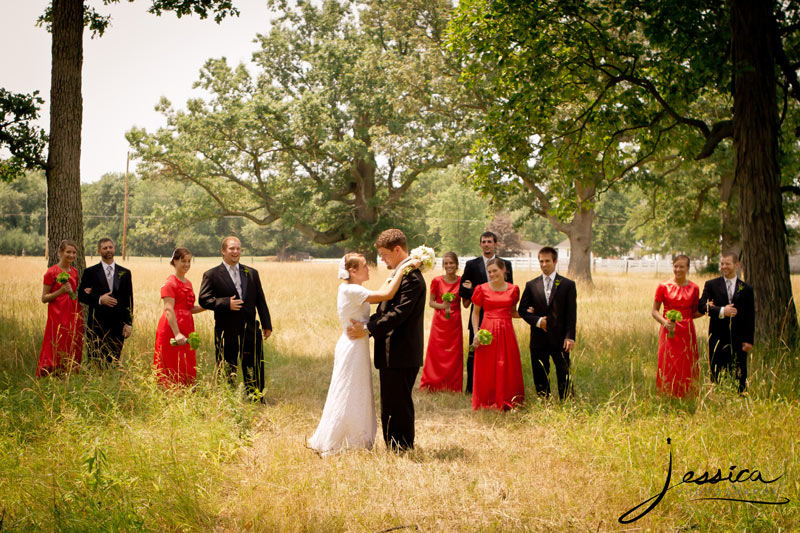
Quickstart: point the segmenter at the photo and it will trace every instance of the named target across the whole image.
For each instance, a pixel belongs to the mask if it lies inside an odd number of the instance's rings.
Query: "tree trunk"
[[[722,209],[720,254],[731,250],[741,254],[741,241],[738,223],[738,213],[732,206],[734,186],[735,186],[734,173],[730,172],[722,175],[718,186]]]
[[[787,343],[797,340],[798,327],[796,309],[792,296],[788,261],[785,224],[780,189],[780,170],[778,156],[778,112],[776,103],[775,46],[778,41],[777,30],[772,11],[773,3],[756,0],[731,0],[731,20],[734,97],[734,147],[736,155],[736,179],[739,195],[739,218],[743,247],[742,261],[745,274],[755,293],[756,333],[761,340],[770,342],[780,339]]]
[[[591,253],[593,233],[592,229],[592,225],[595,214],[593,206],[590,208],[581,208],[576,213],[566,232],[570,242],[570,259],[568,271],[568,277],[574,280],[581,280],[585,282],[592,283],[591,265]]]
[[[52,266],[57,260],[57,247],[63,239],[73,239],[78,247],[76,266],[81,272],[85,266],[80,179],[80,161],[82,114],[82,46],[84,5],[82,0],[52,0],[52,56],[50,110],[50,137],[46,176],[47,184],[47,233],[48,263]]]

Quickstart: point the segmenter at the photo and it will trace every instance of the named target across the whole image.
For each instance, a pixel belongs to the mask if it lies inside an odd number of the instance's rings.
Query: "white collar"
[[[489,258],[486,258],[482,253],[481,256],[485,265],[491,260],[497,257],[496,254]]]
[[[224,261],[223,260],[223,264],[228,272],[230,272],[233,270],[239,270],[239,263],[238,263],[235,265],[230,265]]]
[[[114,261],[113,260],[111,264],[106,264],[105,262],[101,261],[104,271],[109,267],[110,267],[115,270],[115,266],[116,266]]]
[[[738,279],[738,276],[734,276],[734,277],[729,279],[724,276],[723,277],[724,281],[725,279],[726,284],[730,281],[734,282],[734,285]]]

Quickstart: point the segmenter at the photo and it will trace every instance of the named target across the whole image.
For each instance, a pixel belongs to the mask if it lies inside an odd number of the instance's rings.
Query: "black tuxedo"
[[[215,328],[215,351],[217,364],[231,381],[235,375],[240,356],[245,385],[249,392],[263,392],[265,380],[263,358],[263,341],[260,329],[272,330],[272,326],[269,312],[258,272],[253,268],[239,264],[239,277],[243,294],[239,295],[224,263],[207,271],[203,275],[198,302],[204,309],[214,310]],[[233,297],[244,300],[240,310],[234,312],[230,308],[230,301]],[[261,321],[260,328],[256,316],[256,312]]]
[[[720,370],[725,369],[735,374],[739,382],[739,392],[746,390],[747,369],[747,353],[742,350],[742,343],[754,344],[754,296],[752,287],[737,278],[733,293],[732,301],[729,301],[725,279],[721,276],[705,283],[698,307],[699,312],[709,316],[709,356],[711,379],[716,384]],[[719,318],[720,309],[731,302],[737,310],[737,316]]]
[[[556,371],[559,395],[562,400],[571,392],[571,382],[569,374],[570,361],[568,352],[563,351],[564,340],[568,339],[575,340],[577,307],[576,302],[576,286],[574,282],[556,273],[553,282],[549,304],[546,298],[542,275],[526,283],[518,308],[520,316],[531,326],[530,347],[533,376],[537,394],[547,397],[550,393],[549,378],[549,360],[552,356]],[[541,317],[546,317],[547,331],[543,330],[536,325]],[[526,311],[530,306],[534,309],[533,313]]]
[[[412,392],[419,368],[423,363],[424,325],[424,313],[426,301],[426,285],[420,270],[412,270],[401,282],[397,292],[393,298],[380,304],[375,314],[370,317],[367,327],[374,340],[374,365],[379,369],[382,431],[386,447],[403,449],[414,448],[414,409]],[[399,271],[394,275],[403,275]]]
[[[479,285],[488,282],[488,277],[483,257],[479,256],[466,262],[459,289],[459,294],[462,299],[471,300],[475,288]],[[472,348],[470,348],[467,363],[467,374],[466,393],[472,393],[474,361],[474,353]],[[508,260],[503,259],[505,266],[505,280],[509,283],[513,284],[513,276],[512,263]],[[473,307],[471,304],[468,323],[469,339],[469,343],[471,347],[474,337],[474,333],[471,319]],[[468,289],[463,286],[464,281],[472,281],[472,288]],[[479,317],[479,325],[482,321],[483,315],[483,309]]]
[[[78,290],[79,301],[88,306],[86,328],[88,356],[106,362],[119,360],[124,341],[123,325],[132,325],[133,313],[133,295],[131,274],[130,270],[115,263],[112,286],[109,288],[104,268],[104,262],[85,268]],[[118,302],[113,308],[99,303],[100,297],[110,292]],[[92,289],[87,295],[86,289]]]

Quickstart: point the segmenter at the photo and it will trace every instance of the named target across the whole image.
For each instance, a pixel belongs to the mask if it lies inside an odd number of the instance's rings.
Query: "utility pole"
[[[127,236],[128,214],[129,179],[129,171],[130,153],[128,151],[126,161],[125,184],[124,202],[123,221],[122,246],[122,255],[123,261],[127,261]]]

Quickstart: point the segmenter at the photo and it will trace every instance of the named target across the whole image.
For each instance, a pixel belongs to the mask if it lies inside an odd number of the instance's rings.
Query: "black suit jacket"
[[[548,305],[544,291],[543,277],[540,276],[526,283],[518,308],[519,314],[531,327],[530,345],[532,352],[535,348],[561,352],[565,339],[576,340],[576,318],[577,314],[576,295],[576,285],[573,281],[560,275],[556,274],[551,291],[550,303]],[[547,332],[535,326],[541,317],[547,317]],[[527,312],[528,307],[533,307],[534,313]]]
[[[257,312],[261,323],[261,329],[272,329],[271,319],[258,272],[253,268],[239,264],[239,274],[243,295],[239,295],[231,278],[224,264],[219,265],[205,272],[203,276],[198,300],[201,307],[214,311],[215,327],[216,331],[222,331],[230,327],[239,329],[246,324],[254,328]],[[238,311],[231,311],[230,306],[230,300],[237,297],[243,300],[243,307]]]
[[[723,345],[731,344],[735,350],[740,351],[742,342],[753,344],[754,340],[754,295],[752,287],[737,278],[732,300],[733,304],[737,310],[737,316],[719,319],[719,312],[721,308],[728,304],[728,296],[724,277],[720,277],[705,282],[702,295],[699,301],[698,312],[709,315],[709,335],[721,340]],[[713,305],[709,302],[713,301]]]
[[[374,364],[377,369],[421,367],[423,363],[424,325],[424,313],[426,302],[426,284],[421,272],[416,269],[404,277],[394,297],[390,300],[382,302],[378,307],[377,312],[370,317],[367,327],[374,340]]]
[[[88,306],[87,327],[95,329],[99,326],[102,330],[120,336],[124,325],[132,325],[134,304],[131,274],[130,270],[115,263],[115,270],[113,278],[113,286],[109,288],[103,267],[105,263],[101,263],[85,268],[78,290],[78,298],[80,302]],[[117,305],[112,308],[99,303],[100,297],[109,292],[117,301]],[[91,289],[90,294],[85,293],[87,288]]]
[[[479,285],[488,282],[488,276],[485,268],[485,264],[482,255],[466,262],[459,289],[459,294],[462,299],[471,300],[475,288]],[[508,283],[513,284],[513,276],[512,263],[508,260],[503,259],[506,267],[505,274],[505,279]],[[468,327],[471,332],[472,324],[471,320],[472,312],[472,306],[470,306],[470,315],[468,323]],[[464,281],[472,281],[472,288],[468,289],[463,286]],[[482,316],[478,318],[482,319]]]

